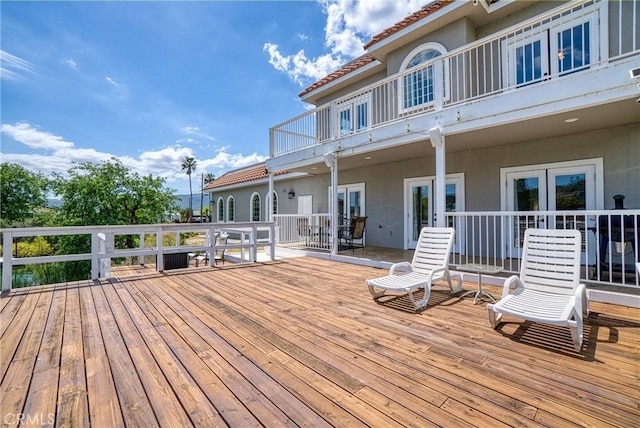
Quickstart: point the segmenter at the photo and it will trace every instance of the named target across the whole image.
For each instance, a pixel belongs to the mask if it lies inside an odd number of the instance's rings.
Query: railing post
[[[273,221],[270,225],[270,232],[269,230],[270,236],[269,240],[270,242],[270,258],[272,261],[275,260],[275,224]]]
[[[94,230],[91,235],[91,279],[94,280],[98,279],[100,277],[99,260],[100,242],[101,238],[104,239],[104,235],[100,233],[96,233]]]
[[[250,254],[252,262],[256,262],[257,260],[257,228],[255,224],[252,224],[252,230],[250,238],[250,244],[252,245],[250,250]]]
[[[2,291],[7,291],[11,290],[12,284],[12,258],[13,236],[11,232],[5,231],[3,235],[3,249],[2,272]]]
[[[156,229],[156,270],[161,273],[164,269],[163,264],[163,231],[161,227]]]

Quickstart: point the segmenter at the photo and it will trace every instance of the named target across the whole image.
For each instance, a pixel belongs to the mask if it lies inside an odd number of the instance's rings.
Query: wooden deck
[[[414,315],[405,296],[377,305],[366,290],[364,279],[385,273],[377,269],[306,257],[249,265],[232,265],[157,273],[143,266],[121,273],[118,279],[15,290],[0,298],[1,425],[8,426],[23,423],[86,427],[283,426],[420,426],[550,426],[638,426],[640,419],[640,310],[594,303],[585,331],[586,343],[581,354],[574,352],[568,330],[518,322],[505,324],[500,331],[491,330],[484,305],[434,290],[428,309]]]

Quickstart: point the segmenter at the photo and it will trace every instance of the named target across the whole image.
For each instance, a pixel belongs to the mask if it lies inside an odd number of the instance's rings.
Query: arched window
[[[273,215],[278,214],[278,196],[277,192],[274,191],[273,194]]]
[[[222,197],[219,197],[217,202],[218,206],[218,209],[217,214],[218,212],[217,221],[220,222],[224,222],[224,201]]]
[[[227,222],[234,222],[235,220],[235,200],[233,196],[229,196],[227,200]]]
[[[261,199],[259,194],[257,193],[253,193],[251,197],[251,217],[250,217],[252,222],[259,222],[261,219]]]
[[[415,69],[415,71],[408,73],[403,76],[402,83],[401,107],[403,111],[421,106],[432,104],[434,100],[435,88],[435,84],[443,84],[443,82],[434,75],[434,60],[446,52],[444,46],[438,43],[430,42],[418,47],[409,53],[406,58],[402,63],[401,72],[406,70]]]

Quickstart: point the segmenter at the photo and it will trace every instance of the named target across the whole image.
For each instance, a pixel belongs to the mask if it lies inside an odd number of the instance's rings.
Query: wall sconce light
[[[288,199],[293,199],[295,197],[295,193],[293,189],[294,188],[291,188],[288,193]]]
[[[444,141],[444,137],[439,127],[435,126],[437,127],[430,128],[428,132],[430,137],[431,143],[431,144],[434,148],[438,147],[442,145]]]

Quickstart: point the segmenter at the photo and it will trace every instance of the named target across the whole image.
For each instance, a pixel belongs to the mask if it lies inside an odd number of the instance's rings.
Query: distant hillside
[[[178,198],[178,204],[180,209],[184,209],[188,208],[189,204],[189,194],[183,195],[176,195]],[[200,210],[200,194],[194,193],[193,198],[193,207],[194,213],[198,214]],[[48,203],[50,207],[59,207],[62,202],[60,199],[52,199],[48,199]],[[209,194],[205,193],[203,199],[203,208],[209,207]]]

